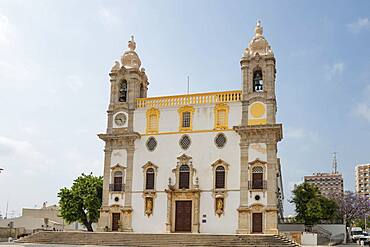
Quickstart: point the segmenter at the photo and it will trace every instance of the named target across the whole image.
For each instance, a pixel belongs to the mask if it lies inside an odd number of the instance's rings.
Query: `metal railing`
[[[267,189],[267,181],[265,180],[251,180],[253,181],[248,181],[248,189]]]
[[[109,184],[109,191],[112,192],[124,192],[124,186],[125,188],[124,184],[118,183],[112,183],[114,184]]]

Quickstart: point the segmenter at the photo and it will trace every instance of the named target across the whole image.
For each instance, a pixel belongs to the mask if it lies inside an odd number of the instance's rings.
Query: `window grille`
[[[179,142],[180,146],[182,149],[186,150],[190,147],[191,143],[191,140],[189,136],[185,135],[183,136],[182,136]]]
[[[190,175],[190,171],[189,166],[185,165],[181,165],[179,169],[179,189],[189,189]]]
[[[224,109],[220,110],[218,110],[217,113],[217,126],[225,126],[226,124],[226,110]]]
[[[146,144],[148,150],[150,151],[154,151],[157,145],[157,142],[155,138],[153,137],[149,137],[149,138]]]
[[[225,146],[227,139],[226,141],[226,137],[223,133],[219,133],[216,137],[215,139],[215,143],[218,148],[223,148]]]
[[[183,112],[182,115],[183,116],[182,121],[182,127],[187,128],[191,127],[190,126],[191,116],[190,112]]]
[[[148,122],[149,120],[149,131],[154,131],[158,130],[158,122],[157,115],[155,114],[150,114],[149,117]]]

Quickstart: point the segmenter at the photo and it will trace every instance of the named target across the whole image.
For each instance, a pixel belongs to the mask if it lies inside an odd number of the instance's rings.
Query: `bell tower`
[[[255,33],[247,48],[246,48],[240,61],[242,73],[242,100],[243,104],[242,125],[251,125],[272,124],[276,123],[276,112],[275,77],[276,72],[275,63],[275,58],[272,49],[263,35],[263,28],[259,20],[255,28]]]
[[[144,68],[141,68],[141,61],[135,50],[136,48],[136,43],[134,40],[134,36],[131,36],[131,39],[128,43],[128,50],[124,52],[121,58],[121,63],[115,61],[110,73],[111,90],[110,95],[110,102],[108,112],[108,127],[107,132],[111,134],[114,128],[123,128],[130,131],[133,131],[133,112],[136,107],[136,98],[143,98],[147,97],[147,91],[149,83]],[[120,117],[116,118],[118,111],[123,113],[126,117]],[[120,116],[124,116],[121,113]]]
[[[103,193],[102,207],[100,211],[100,216],[98,224],[98,230],[103,231],[107,229],[114,229],[120,224],[122,231],[132,231],[132,192],[133,166],[135,146],[135,140],[140,138],[140,134],[134,131],[134,112],[136,108],[136,102],[138,98],[143,98],[147,97],[148,80],[144,68],[141,68],[141,62],[139,57],[135,50],[137,46],[132,35],[131,39],[128,43],[128,50],[124,52],[119,62],[116,60],[109,74],[111,87],[110,94],[110,101],[107,112],[108,117],[107,129],[106,133],[97,135],[105,142],[104,174]],[[113,188],[111,184],[118,183],[114,174],[120,174],[119,185]],[[113,204],[112,198],[116,198]]]
[[[276,62],[273,52],[269,44],[263,35],[263,28],[259,20],[256,25],[254,35],[248,46],[244,51],[240,61],[242,76],[242,117],[240,125],[233,128],[240,136],[240,199],[238,227],[238,233],[256,233],[277,234],[277,227],[278,217],[283,215],[280,210],[281,198],[278,178],[280,175],[280,161],[277,157],[277,144],[282,138],[282,124],[276,124],[276,111],[275,78],[276,70],[275,66]]]

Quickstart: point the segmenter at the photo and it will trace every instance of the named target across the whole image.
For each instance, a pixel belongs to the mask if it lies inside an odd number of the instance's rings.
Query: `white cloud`
[[[347,25],[350,31],[355,32],[360,32],[362,30],[370,30],[370,22],[368,18],[367,17],[365,18],[358,18],[357,21],[351,23]]]
[[[45,168],[46,162],[47,164],[47,159],[35,148],[33,144],[27,141],[14,139],[4,136],[0,136],[0,161],[4,164],[9,163],[9,159],[13,162],[17,162],[17,163],[26,165],[24,170],[25,172],[33,170],[35,172],[40,169]]]
[[[289,139],[296,139],[300,140],[302,139],[306,139],[312,142],[315,142],[319,140],[319,138],[318,134],[314,132],[303,128],[287,127],[285,129],[285,137]]]
[[[118,17],[112,13],[112,11],[104,7],[100,7],[98,10],[98,14],[99,18],[103,23],[104,24],[108,26],[112,26],[118,23],[119,21]]]
[[[11,44],[13,40],[14,36],[14,32],[13,27],[10,23],[8,17],[0,14],[0,47],[7,46]]]
[[[345,68],[345,64],[342,62],[337,62],[339,63],[335,63],[329,66],[326,66],[326,75],[325,75],[327,80],[330,81],[336,77],[342,75]]]
[[[370,122],[370,84],[369,84],[364,88],[363,93],[363,97],[357,104],[354,108],[352,112],[353,112],[353,114]]]
[[[29,79],[31,75],[31,71],[29,67],[30,66],[24,65],[26,64],[15,63],[3,61],[0,60],[0,78],[6,80],[24,81],[25,79]]]
[[[358,116],[365,119],[370,122],[370,104],[365,103],[367,102],[362,102],[358,104],[357,103],[356,109],[355,107],[354,113]]]

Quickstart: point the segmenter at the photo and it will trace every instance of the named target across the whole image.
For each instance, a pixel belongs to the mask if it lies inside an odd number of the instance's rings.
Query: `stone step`
[[[88,245],[121,246],[150,247],[170,246],[173,247],[195,246],[205,246],[216,247],[226,246],[241,247],[268,247],[299,246],[290,241],[279,236],[269,235],[237,235],[197,234],[176,234],[150,234],[111,232],[107,233],[73,232],[39,232],[37,233],[19,240],[20,243],[59,244]]]

